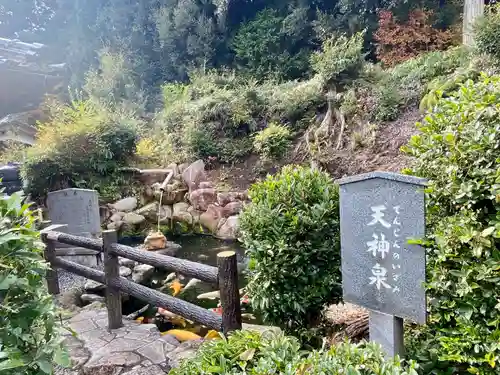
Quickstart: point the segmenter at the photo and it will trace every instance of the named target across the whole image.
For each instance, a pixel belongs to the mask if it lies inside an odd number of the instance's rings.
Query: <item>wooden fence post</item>
[[[240,300],[238,285],[237,259],[235,251],[227,251],[219,253],[217,256],[218,274],[218,282],[220,290],[220,296],[222,308],[222,323],[223,333],[226,334],[232,331],[242,329],[242,322]]]
[[[56,295],[60,294],[60,291],[57,268],[54,265],[54,261],[56,257],[55,242],[47,240],[47,233],[42,232],[40,236],[42,241],[45,245],[44,252],[44,256],[45,260],[49,263],[50,269],[47,270],[46,274],[46,278],[48,290],[51,295]],[[42,221],[40,224],[40,228],[43,230],[51,225],[51,221],[49,220],[47,221]]]
[[[106,302],[108,314],[108,325],[109,329],[116,329],[123,326],[121,297],[120,290],[112,287],[110,281],[119,278],[119,266],[118,257],[112,253],[110,248],[112,244],[117,243],[117,232],[114,230],[105,230],[102,234],[104,259],[104,268],[106,284]]]

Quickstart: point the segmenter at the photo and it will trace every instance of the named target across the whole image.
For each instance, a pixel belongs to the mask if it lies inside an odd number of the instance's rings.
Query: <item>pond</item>
[[[217,254],[224,251],[232,250],[236,252],[239,272],[239,285],[240,289],[246,285],[246,281],[243,272],[246,267],[246,259],[244,255],[244,250],[239,242],[219,240],[211,236],[199,235],[191,235],[175,236],[169,235],[167,239],[180,245],[181,249],[177,250],[175,257],[213,266],[217,266]],[[211,309],[217,307],[218,299],[197,299],[198,295],[217,290],[214,286],[201,282],[193,288],[186,290],[190,279],[180,280],[185,288],[177,297],[197,305],[204,308]],[[160,271],[158,270],[153,277],[151,287],[159,289],[166,293],[171,294],[171,290],[164,287],[164,280],[171,271]],[[132,313],[146,304],[133,298],[123,304],[124,313]],[[135,236],[120,239],[120,243],[131,246],[142,245],[145,237]],[[243,320],[253,323],[255,318]]]
[[[197,262],[213,266],[217,266],[217,254],[223,251],[234,250],[237,254],[238,262],[243,264],[245,259],[244,256],[244,250],[240,243],[235,241],[223,241],[207,235],[184,235],[180,236],[167,236],[167,239],[180,245],[181,249],[177,251],[175,256],[179,258]],[[137,236],[120,239],[120,243],[132,246],[143,244],[145,237]]]

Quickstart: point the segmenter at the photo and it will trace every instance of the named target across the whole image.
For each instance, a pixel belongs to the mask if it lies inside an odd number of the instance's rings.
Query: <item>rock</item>
[[[203,254],[200,254],[197,256],[198,260],[202,260],[203,261],[208,260],[209,257],[207,255]]]
[[[139,214],[132,212],[128,212],[130,213],[126,213],[123,218],[124,223],[130,225],[138,225],[143,223],[147,220],[146,219],[143,215],[139,215]]]
[[[239,201],[229,202],[226,206],[223,207],[223,217],[227,217],[239,214],[243,207],[243,202]]]
[[[143,207],[136,210],[135,213],[143,216],[147,219],[154,222],[157,220],[159,204],[157,202],[153,202],[148,204]]]
[[[219,238],[228,240],[237,239],[239,228],[239,217],[237,216],[230,216],[230,217],[226,219],[224,223],[218,228],[216,236]]]
[[[173,171],[173,176],[174,178],[178,176],[180,174],[178,166],[176,163],[171,163],[165,168]]]
[[[156,252],[159,254],[171,256],[175,256],[177,252],[177,251],[181,249],[181,245],[171,241],[166,241],[166,243],[165,248],[158,251]]]
[[[124,266],[120,266],[119,269],[119,275],[122,277],[127,277],[131,275],[132,274],[132,270],[129,268]]]
[[[164,225],[169,224],[172,218],[173,212],[172,206],[168,205],[162,205],[160,209],[160,215],[159,219],[160,225]]]
[[[100,205],[102,206],[99,206],[99,213],[101,221],[101,225],[102,224],[108,221],[112,215],[112,212],[109,206],[105,205],[105,206]]]
[[[93,294],[82,294],[80,298],[83,303],[87,304],[95,302],[99,302],[101,303],[105,302],[105,297],[99,295]]]
[[[189,212],[193,218],[193,225],[195,225],[199,223],[199,219],[203,211],[196,210],[193,206],[190,206],[187,210],[187,212]]]
[[[122,221],[123,218],[125,214],[124,212],[117,212],[113,214],[112,214],[110,218],[109,219],[111,222],[115,222]]]
[[[217,200],[217,192],[212,188],[201,188],[191,192],[189,196],[189,200],[194,208],[201,211],[206,211],[209,205],[215,203]]]
[[[188,167],[182,172],[182,177],[184,182],[188,187],[189,191],[196,190],[201,182],[206,181],[207,177],[205,171],[205,166],[203,160],[197,160]]]
[[[182,174],[189,166],[189,164],[187,163],[183,163],[179,165],[178,164],[178,169],[180,174]]]
[[[179,345],[176,349],[169,353],[167,355],[170,364],[172,368],[178,367],[183,360],[191,358],[195,356],[197,351],[204,340],[189,340],[191,341],[186,341]]]
[[[208,181],[204,181],[199,184],[199,187],[200,189],[213,188],[213,186],[212,182]]]
[[[132,280],[137,283],[141,284],[147,282],[149,278],[153,275],[155,269],[152,265],[141,264],[134,267],[132,275]]]
[[[201,214],[199,219],[199,223],[206,228],[212,233],[216,233],[220,219],[223,217],[223,207],[213,205],[209,205],[207,211]]]
[[[174,185],[168,185],[165,191],[161,195],[160,191],[156,191],[155,194],[156,199],[160,200],[160,195],[162,198],[162,204],[165,205],[171,205],[179,202],[183,202],[185,197],[186,193],[188,190],[184,188],[179,188],[177,189],[172,186]]]
[[[192,215],[188,212],[189,206],[190,205],[184,202],[180,202],[173,205],[173,209],[172,220],[177,221],[191,225],[192,225],[193,221]]]
[[[106,287],[106,286],[100,283],[93,280],[89,280],[85,283],[84,287],[85,291],[92,293],[103,291]]]
[[[133,268],[139,263],[135,261],[130,259],[120,257],[119,260],[119,265],[125,267],[130,268],[134,269]]]
[[[221,206],[225,206],[230,203],[232,202],[239,201],[244,201],[248,200],[248,194],[245,192],[225,192],[223,193],[218,193],[217,196],[217,203]]]
[[[117,222],[112,222],[108,224],[106,226],[108,230],[114,230],[119,231],[122,227],[124,223],[123,221],[115,221]]]
[[[136,209],[137,207],[138,202],[136,198],[134,197],[128,197],[118,201],[111,205],[116,211],[126,212],[130,212]]]
[[[169,171],[165,169],[144,169],[146,170],[141,170],[141,173],[139,177],[139,181],[140,181],[145,185],[151,185],[155,183],[163,183],[163,182],[168,175],[170,171]]]

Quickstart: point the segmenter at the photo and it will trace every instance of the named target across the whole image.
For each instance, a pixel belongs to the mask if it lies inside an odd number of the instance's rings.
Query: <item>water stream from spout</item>
[[[160,232],[161,214],[162,205],[163,189],[161,190],[160,191],[159,205],[158,210],[158,216],[157,231]]]

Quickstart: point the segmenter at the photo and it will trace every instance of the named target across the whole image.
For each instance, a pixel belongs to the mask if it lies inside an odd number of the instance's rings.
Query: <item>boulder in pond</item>
[[[216,233],[220,219],[223,217],[223,208],[212,204],[208,206],[208,210],[200,215],[199,223],[204,227],[208,229],[212,233]]]
[[[169,224],[171,219],[172,219],[173,211],[172,206],[168,205],[162,205],[160,209],[160,213],[159,220],[160,225],[164,225]]]
[[[105,285],[100,283],[93,280],[89,280],[85,283],[84,287],[85,291],[90,293],[94,293],[102,291],[107,287]]]
[[[122,277],[127,277],[131,275],[132,273],[132,269],[124,266],[120,266],[119,269],[119,275]]]
[[[112,222],[115,222],[122,221],[123,217],[126,214],[123,212],[117,212],[113,214],[112,214],[110,218],[108,219]]]
[[[143,216],[150,221],[154,221],[153,222],[157,220],[158,212],[158,206],[159,206],[157,202],[152,202],[136,210],[135,213]]]
[[[139,263],[135,261],[127,258],[119,257],[119,265],[122,266],[127,267],[132,269]]]
[[[133,212],[129,212],[125,214],[123,218],[123,222],[126,224],[134,226],[135,225],[139,225],[145,222],[146,220],[146,218],[142,215]]]
[[[129,212],[134,211],[137,207],[138,203],[137,198],[133,197],[128,197],[120,200],[111,205],[111,207],[117,211],[125,212]]]
[[[182,178],[184,182],[188,187],[189,191],[196,190],[199,186],[200,183],[207,180],[207,177],[205,171],[205,163],[201,160],[197,160],[188,167],[182,172]]]
[[[239,230],[239,216],[230,216],[229,218],[223,219],[221,225],[220,223],[217,231],[216,236],[221,239],[232,240],[237,239],[238,234]]]
[[[119,231],[122,227],[124,223],[123,221],[114,221],[107,224],[107,229],[110,230],[114,230]]]
[[[189,224],[187,225],[192,225],[193,221],[193,219],[191,215],[188,211],[190,205],[184,202],[180,202],[173,205],[173,210],[172,219],[179,222]]]
[[[141,284],[146,283],[150,279],[153,274],[155,269],[153,266],[144,264],[138,264],[140,265],[135,266],[133,270],[132,276],[132,280],[137,283]]]
[[[194,208],[201,211],[206,211],[209,205],[215,203],[217,199],[217,193],[215,189],[211,188],[201,188],[190,192],[189,200]]]
[[[82,294],[80,297],[81,301],[86,304],[90,304],[95,302],[99,302],[101,303],[105,302],[105,297],[99,295],[93,294]]]

